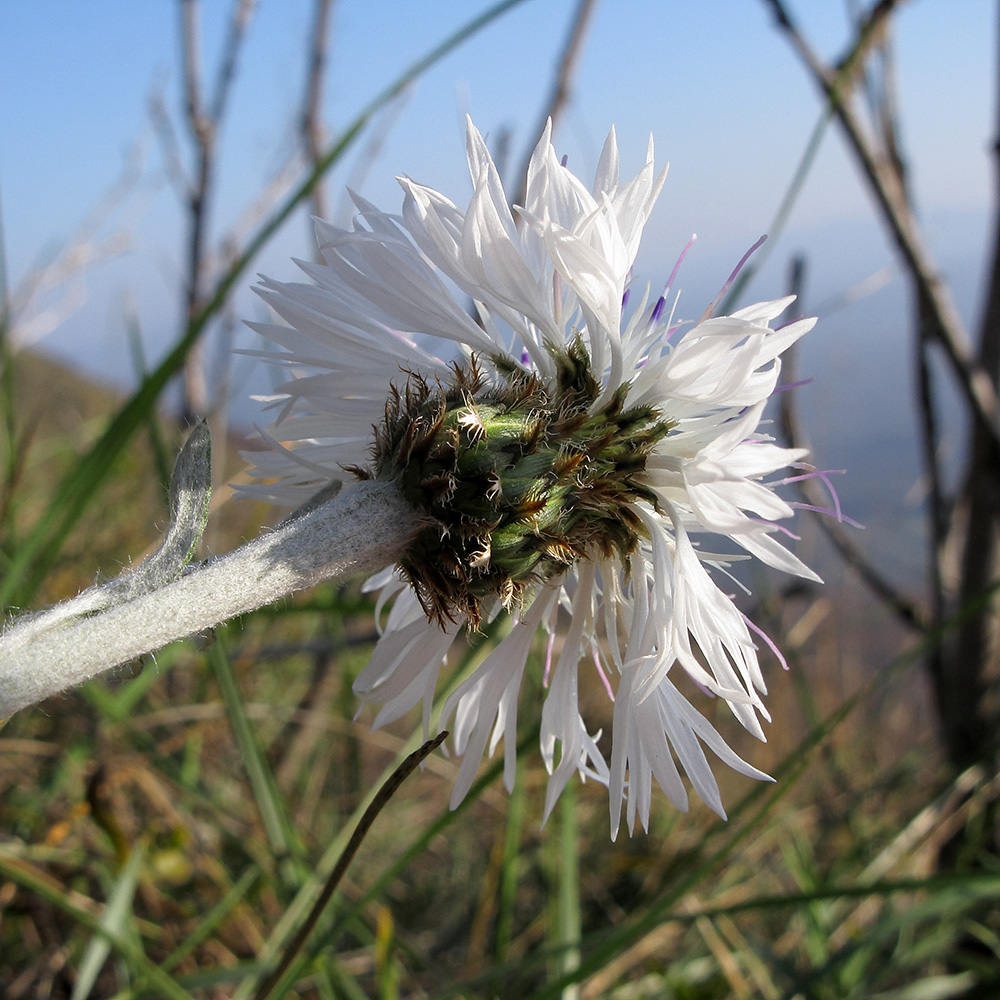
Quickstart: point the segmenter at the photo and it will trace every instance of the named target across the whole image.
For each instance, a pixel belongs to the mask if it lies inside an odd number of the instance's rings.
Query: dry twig
[[[995,249],[993,275],[977,353],[956,311],[947,286],[939,276],[923,244],[907,186],[905,163],[900,149],[892,76],[885,39],[897,0],[880,0],[859,23],[858,40],[850,56],[835,67],[821,61],[793,22],[782,0],[764,0],[830,103],[887,222],[912,283],[918,328],[915,345],[921,448],[929,490],[929,581],[932,593],[928,627],[942,627],[954,616],[958,622],[953,635],[945,636],[929,651],[928,662],[949,760],[956,771],[988,758],[996,748],[997,686],[1000,679],[1000,639],[992,594],[996,578],[1000,527],[1000,431],[996,392],[1000,377],[1000,235]],[[936,401],[933,392],[930,347],[933,342],[944,349],[971,417],[968,469],[955,501],[948,503],[939,461]],[[859,72],[858,54],[871,46],[883,54],[881,86],[868,85],[872,124],[867,129],[849,99]],[[960,552],[958,578],[949,594],[946,555],[948,548]],[[900,614],[902,610],[886,595],[882,596]]]
[[[996,445],[1000,448],[1000,424],[996,390],[989,375],[974,356],[970,339],[945,283],[941,279],[926,250],[917,224],[891,162],[877,153],[857,114],[848,101],[850,78],[855,65],[832,67],[820,59],[793,22],[782,0],[762,0],[771,8],[778,26],[786,33],[819,87],[827,97],[869,183],[909,272],[925,298],[936,326],[935,335],[954,369],[960,387],[977,419],[988,429]],[[880,0],[859,29],[859,37],[872,37],[884,30],[889,17],[899,0]]]
[[[538,124],[531,134],[535,137],[541,135],[547,121],[551,119],[554,127],[569,101],[573,76],[576,70],[586,36],[587,29],[596,4],[596,0],[579,0],[567,40],[559,60],[552,90]],[[531,154],[530,149],[519,173],[520,186],[513,203],[523,205],[526,197],[527,170]]]
[[[315,0],[315,11],[311,34],[311,44],[307,72],[303,110],[301,120],[301,134],[308,162],[314,169],[319,162],[326,145],[325,132],[322,121],[322,105],[326,76],[326,68],[328,59],[329,27],[334,0]],[[321,181],[314,186],[311,197],[313,214],[320,218],[328,218],[325,184]]]

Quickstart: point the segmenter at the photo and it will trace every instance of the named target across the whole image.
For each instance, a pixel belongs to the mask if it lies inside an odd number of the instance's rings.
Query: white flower
[[[769,328],[792,299],[761,303],[728,316],[704,319],[679,337],[663,317],[664,299],[625,311],[623,301],[641,233],[665,177],[654,173],[652,140],[639,175],[622,184],[614,131],[605,145],[590,189],[558,161],[546,129],[529,164],[526,205],[512,212],[483,138],[469,122],[466,152],[475,193],[464,211],[438,192],[403,177],[403,215],[385,214],[355,194],[358,213],[352,231],[317,223],[323,265],[301,263],[312,285],[264,280],[260,293],[284,323],[254,326],[287,352],[269,356],[293,370],[275,402],[282,410],[267,434],[276,448],[257,457],[256,474],[272,482],[252,488],[277,503],[300,503],[347,467],[358,474],[397,479],[408,500],[429,514],[423,545],[368,583],[380,593],[381,637],[355,688],[363,700],[381,705],[374,725],[384,725],[422,702],[427,725],[442,661],[461,628],[509,611],[513,623],[505,637],[445,702],[439,724],[453,729],[453,749],[462,759],[452,797],[454,805],[469,791],[483,755],[504,744],[506,784],[514,782],[518,693],[532,641],[540,629],[550,635],[540,739],[549,779],[545,815],[574,773],[608,785],[613,835],[626,802],[628,827],[648,824],[653,780],[679,809],[688,803],[678,764],[705,803],[725,815],[704,746],[744,775],[767,777],[735,755],[679,688],[723,697],[744,727],[762,740],[765,685],[747,622],[712,576],[737,557],[717,554],[709,535],[729,540],[768,565],[815,580],[815,575],[775,540],[776,522],[794,513],[766,479],[806,453],[778,447],[757,429],[765,402],[776,387],[782,351],[812,327],[812,319]],[[580,683],[602,685],[615,700],[610,758],[581,715]],[[568,624],[557,656],[552,641],[560,617]]]

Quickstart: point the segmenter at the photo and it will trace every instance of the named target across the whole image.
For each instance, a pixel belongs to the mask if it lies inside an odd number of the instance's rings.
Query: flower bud
[[[498,357],[492,378],[473,361],[467,368],[456,364],[446,385],[411,373],[403,389],[393,388],[381,426],[376,429],[372,469],[351,468],[358,476],[397,480],[405,499],[430,519],[400,563],[428,615],[443,623],[465,617],[475,628],[497,598],[506,608],[520,601],[529,586],[562,572],[578,559],[615,553],[624,560],[634,548],[643,529],[630,506],[638,498],[656,505],[655,495],[638,480],[651,449],[672,427],[653,407],[624,408],[625,387],[602,406],[594,408],[600,387],[579,337],[556,357],[556,375],[550,384]]]

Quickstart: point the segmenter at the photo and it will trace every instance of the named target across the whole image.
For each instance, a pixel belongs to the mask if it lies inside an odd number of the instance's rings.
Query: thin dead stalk
[[[832,67],[821,60],[795,25],[782,0],[763,0],[803,61],[817,85],[828,99],[877,201],[913,281],[920,287],[936,326],[935,335],[954,369],[957,381],[973,413],[1000,448],[1000,411],[993,381],[974,356],[971,340],[951,297],[949,288],[941,278],[925,248],[918,226],[905,196],[905,192],[890,160],[879,155],[849,100],[853,66]],[[886,29],[888,18],[900,0],[879,0],[859,30],[859,36],[873,36]]]
[[[254,0],[235,0],[229,24],[229,29],[210,98],[207,105],[203,93],[200,36],[200,0],[180,0],[181,28],[180,34],[183,71],[184,124],[194,149],[194,164],[186,181],[187,231],[185,328],[205,305],[209,265],[207,247],[209,212],[217,171],[218,135],[225,116],[239,57],[254,8]],[[203,345],[198,343],[189,352],[184,368],[184,392],[181,418],[187,423],[209,412],[210,402],[204,363]],[[171,161],[176,169],[181,159],[174,154]]]
[[[570,99],[572,83],[584,45],[588,27],[596,5],[596,0],[579,0],[565,45],[559,60],[551,91],[538,124],[530,134],[534,137],[541,135],[548,120],[552,120],[554,126],[560,118]],[[531,153],[530,149],[518,175],[521,185],[514,200],[515,204],[523,205],[526,197],[527,171]]]
[[[310,37],[310,46],[301,123],[301,135],[308,162],[314,169],[322,157],[326,144],[326,136],[322,118],[323,97],[325,89],[329,42],[329,30],[334,0],[315,0],[314,16]],[[311,195],[312,211],[317,218],[328,218],[328,202],[325,185],[321,180],[314,187]]]
[[[852,55],[834,67],[822,61],[793,22],[782,0],[763,0],[829,102],[891,232],[912,285],[916,334],[914,341],[920,446],[929,493],[928,526],[930,613],[922,618],[925,627],[937,628],[953,616],[962,621],[953,634],[934,646],[927,663],[934,686],[944,742],[951,765],[958,771],[987,758],[996,750],[997,686],[1000,670],[995,602],[982,600],[997,578],[1000,543],[1000,427],[996,390],[1000,381],[1000,218],[994,252],[993,273],[978,344],[975,351],[945,285],[925,248],[916,219],[900,142],[894,82],[888,47],[890,16],[899,4],[896,0],[879,0],[860,21]],[[954,498],[948,499],[938,449],[938,420],[931,353],[935,346],[943,350],[971,417],[966,472]],[[871,120],[864,124],[851,99],[861,80],[865,83]],[[877,53],[879,75],[867,79],[855,54]],[[869,579],[877,594],[905,621],[908,612],[890,592],[884,592]],[[856,552],[845,556],[858,569],[867,562]]]
[[[917,603],[907,596],[886,577],[866,554],[862,546],[856,543],[840,521],[825,517],[817,520],[817,525],[843,561],[855,571],[862,581],[894,614],[907,627],[922,632],[929,627],[929,622]],[[785,441],[792,447],[808,447],[805,429],[797,404],[798,395],[793,392],[782,392],[779,398],[779,421]],[[824,508],[829,502],[817,479],[800,480],[796,485],[799,493],[807,504],[813,507]],[[800,257],[793,260],[788,292],[796,295],[799,303],[803,301],[805,261]],[[787,350],[782,359],[782,376],[785,383],[795,383],[798,349],[797,343]]]

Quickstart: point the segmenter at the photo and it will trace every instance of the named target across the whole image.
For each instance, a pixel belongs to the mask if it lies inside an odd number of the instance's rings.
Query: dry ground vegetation
[[[973,771],[957,786],[945,783],[919,660],[854,581],[843,575],[822,591],[757,579],[753,614],[789,655],[788,672],[768,656],[770,743],[761,747],[720,714],[715,722],[743,755],[779,778],[773,786],[721,774],[730,820],[724,825],[698,803],[685,815],[658,801],[649,835],[608,837],[607,792],[591,784],[578,786],[540,828],[545,776],[537,751],[540,670],[530,671],[522,697],[520,775],[512,797],[491,768],[460,811],[446,809],[455,764],[438,752],[398,790],[376,822],[305,949],[309,960],[276,997],[536,997],[633,998],[994,996],[998,949],[997,886],[962,851],[996,794],[996,779]],[[372,734],[350,687],[375,638],[371,605],[356,586],[323,587],[255,615],[12,718],[0,732],[0,998],[253,997],[328,873],[370,792],[420,736],[416,718]],[[179,436],[164,423],[139,436],[67,545],[36,603],[57,600],[92,582],[95,566],[110,574],[148,549],[165,520],[162,458],[176,450]],[[48,489],[95,436],[112,403],[110,396],[48,362],[22,354],[16,359],[20,410],[16,524],[26,527]],[[257,531],[266,512],[247,502],[227,502],[213,514],[209,544],[220,552]],[[482,651],[455,657],[456,676]],[[952,868],[939,870],[945,844]]]

